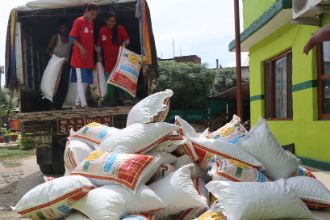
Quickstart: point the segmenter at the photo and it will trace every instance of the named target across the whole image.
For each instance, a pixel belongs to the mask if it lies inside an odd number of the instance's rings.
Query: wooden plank
[[[61,119],[79,118],[94,117],[104,117],[118,115],[127,115],[132,107],[133,106],[120,106],[118,107],[109,107],[95,108],[91,108],[86,110],[84,109],[80,109],[76,111],[69,110],[47,111],[42,112],[20,113],[15,113],[10,116],[14,119],[18,119],[23,122],[32,121],[49,121]]]

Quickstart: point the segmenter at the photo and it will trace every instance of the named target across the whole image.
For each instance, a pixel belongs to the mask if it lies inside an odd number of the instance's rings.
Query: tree
[[[207,66],[191,63],[177,63],[173,61],[163,61],[159,63],[159,78],[155,81],[154,86],[154,92],[162,91],[166,89],[172,89],[174,92],[174,96],[171,100],[171,107],[174,109],[184,109],[199,108],[203,108],[207,105],[207,100],[210,94],[210,90],[214,77],[213,78],[214,73],[205,67]]]
[[[216,69],[212,70],[214,75],[214,81],[212,85],[211,94],[212,95],[225,91],[235,86],[236,85],[236,81],[234,77],[235,72],[235,68],[222,68],[220,69]]]
[[[1,87],[0,94],[0,116],[1,122],[0,127],[3,127],[4,123],[7,123],[8,126],[8,121],[9,115],[18,105],[18,99],[14,92],[9,91],[8,89],[2,88]]]

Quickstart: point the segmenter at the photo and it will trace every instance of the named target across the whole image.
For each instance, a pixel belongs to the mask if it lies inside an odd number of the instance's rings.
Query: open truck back
[[[58,20],[66,19],[71,25],[75,19],[83,14],[82,6],[85,1],[75,0],[39,0],[27,3],[25,6],[16,8],[11,11],[7,30],[6,63],[5,71],[6,75],[6,87],[18,94],[19,98],[19,113],[11,114],[11,119],[20,121],[20,129],[22,133],[34,137],[38,144],[37,149],[37,161],[42,172],[46,174],[64,173],[63,156],[67,136],[71,128],[76,130],[91,122],[98,122],[117,127],[125,127],[126,117],[131,107],[127,106],[93,108],[86,110],[73,111],[69,109],[52,111],[50,106],[46,103],[41,94],[40,87],[42,76],[48,62],[47,45],[52,35],[56,33]],[[152,81],[157,74],[157,57],[149,9],[146,0],[95,0],[90,2],[100,5],[100,13],[94,21],[96,36],[100,27],[104,25],[103,18],[110,8],[116,10],[118,23],[124,25],[130,37],[131,44],[127,48],[143,56],[143,66],[139,77],[138,92],[138,98],[143,98],[150,94]]]

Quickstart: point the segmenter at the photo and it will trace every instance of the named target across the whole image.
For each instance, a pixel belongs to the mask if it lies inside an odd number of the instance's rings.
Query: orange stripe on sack
[[[55,204],[62,201],[63,200],[68,198],[75,197],[75,198],[80,195],[83,196],[89,192],[91,190],[95,188],[96,187],[90,186],[86,186],[81,188],[80,188],[64,195],[54,200],[47,203],[30,208],[22,211],[18,212],[19,214],[24,215],[31,212],[54,205]]]
[[[193,146],[196,148],[202,149],[203,150],[207,152],[227,159],[235,160],[244,164],[247,165],[251,166],[257,169],[258,169],[258,167],[249,163],[238,159],[226,154],[222,153],[216,151],[205,147],[192,141]]]

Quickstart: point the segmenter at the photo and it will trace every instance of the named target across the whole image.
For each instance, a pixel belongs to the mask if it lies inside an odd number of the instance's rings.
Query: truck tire
[[[64,164],[64,158],[63,158],[66,142],[66,136],[53,136],[52,141],[52,168],[54,172],[54,174],[61,175],[63,175],[65,171]]]
[[[45,175],[51,175],[55,174],[54,169],[53,171],[52,165],[39,165],[39,168],[41,172]]]

